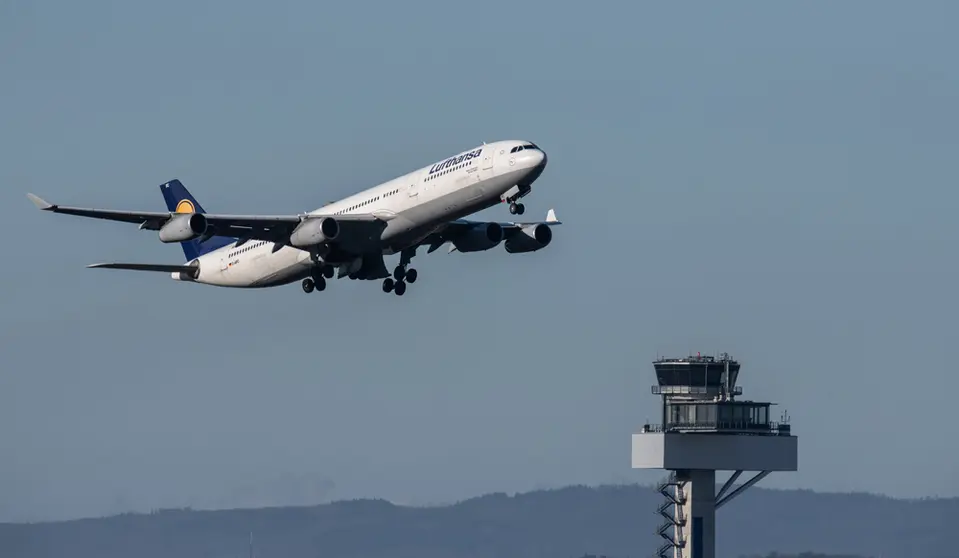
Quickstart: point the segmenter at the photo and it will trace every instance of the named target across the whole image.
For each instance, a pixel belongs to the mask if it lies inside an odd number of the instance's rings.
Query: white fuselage
[[[371,214],[387,223],[381,237],[383,254],[393,254],[418,241],[443,224],[500,203],[507,196],[528,188],[542,171],[546,161],[546,155],[539,149],[528,149],[511,154],[513,147],[530,144],[523,141],[501,141],[477,147],[309,212],[316,215]],[[290,283],[309,276],[315,265],[309,251],[284,245],[278,249],[270,241],[249,241],[238,246],[234,243],[198,257],[199,274],[192,282],[229,287],[264,287]],[[349,262],[335,262],[342,276],[361,264],[359,259]],[[174,279],[181,279],[180,273],[173,273]]]

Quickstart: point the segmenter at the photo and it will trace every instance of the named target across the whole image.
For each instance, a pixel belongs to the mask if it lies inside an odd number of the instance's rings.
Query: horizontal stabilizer
[[[95,268],[118,269],[144,271],[150,271],[172,273],[176,272],[191,273],[197,273],[198,267],[187,265],[150,264],[125,263],[99,263],[86,266],[89,268]]]

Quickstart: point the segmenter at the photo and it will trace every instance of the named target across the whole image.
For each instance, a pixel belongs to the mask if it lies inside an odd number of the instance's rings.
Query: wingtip
[[[552,209],[552,208],[548,210],[546,220],[548,222],[559,222],[554,209]]]
[[[26,195],[28,198],[38,209],[45,210],[53,208],[54,206],[36,195],[31,193],[27,193]]]

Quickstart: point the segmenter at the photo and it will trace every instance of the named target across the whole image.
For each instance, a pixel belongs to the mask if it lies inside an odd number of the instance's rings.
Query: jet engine
[[[494,222],[477,225],[471,228],[463,234],[451,240],[452,244],[461,252],[472,252],[488,250],[496,246],[503,240],[504,234],[502,226]]]
[[[552,241],[552,231],[549,225],[542,223],[524,226],[520,231],[505,242],[505,248],[508,253],[520,253],[536,251],[545,247]]]
[[[300,248],[305,248],[321,244],[335,240],[339,236],[340,228],[338,222],[332,217],[319,217],[315,218],[308,218],[301,222],[290,235],[290,242],[292,246]]]
[[[196,213],[182,214],[176,214],[163,225],[158,232],[159,239],[164,243],[168,243],[188,241],[198,237],[205,233],[208,227],[208,222],[206,218],[203,214]]]

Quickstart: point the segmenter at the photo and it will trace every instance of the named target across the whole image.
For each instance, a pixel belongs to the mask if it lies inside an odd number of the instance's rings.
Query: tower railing
[[[656,385],[651,387],[652,394],[657,395],[696,395],[698,396],[717,395],[724,392],[722,386],[699,386],[677,385]],[[736,396],[742,395],[743,391],[742,386],[735,386],[729,390],[730,394]]]
[[[792,430],[788,424],[778,422],[756,423],[745,421],[699,421],[695,422],[678,422],[665,425],[648,423],[644,424],[641,431],[645,433],[660,433],[678,430],[687,431],[702,430],[707,431],[728,431],[746,433],[754,433],[771,434],[788,433]]]

